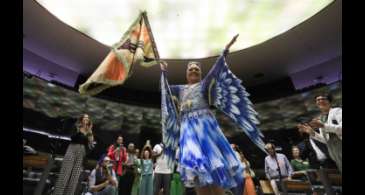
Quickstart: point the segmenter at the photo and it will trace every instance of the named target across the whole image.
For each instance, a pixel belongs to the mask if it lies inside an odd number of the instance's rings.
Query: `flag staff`
[[[148,12],[144,11],[142,12],[142,16],[145,20],[146,26],[148,30],[149,35],[152,43],[152,48],[154,52],[157,59],[155,60],[158,61],[160,60],[160,58],[157,48],[152,32],[151,27],[149,21],[147,17],[147,13]]]

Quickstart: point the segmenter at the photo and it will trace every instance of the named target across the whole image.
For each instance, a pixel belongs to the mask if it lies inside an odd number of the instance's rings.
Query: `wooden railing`
[[[47,166],[49,159],[50,154],[38,154],[36,155],[23,155],[23,168],[43,168]]]

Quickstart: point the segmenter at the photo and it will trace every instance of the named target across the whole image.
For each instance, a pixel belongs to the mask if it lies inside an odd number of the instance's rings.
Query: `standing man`
[[[170,185],[172,177],[173,170],[168,165],[167,157],[166,157],[164,151],[163,153],[164,147],[163,143],[161,143],[155,145],[152,152],[153,155],[156,159],[154,175],[154,195],[158,195],[161,188],[163,188],[163,194],[166,195],[170,195]]]
[[[130,143],[128,144],[127,155],[127,159],[125,167],[125,175],[124,173],[121,179],[121,185],[120,183],[121,189],[121,194],[119,195],[130,195],[132,190],[135,174],[136,165],[135,163],[138,158],[135,153],[135,147],[134,143]]]
[[[265,145],[265,148],[269,154],[265,159],[265,173],[267,178],[269,179],[275,195],[279,195],[280,193],[278,187],[277,182],[280,182],[280,185],[282,180],[286,180],[291,179],[293,172],[292,166],[285,155],[280,153],[276,153],[275,147],[273,143],[269,143]]]
[[[315,99],[317,107],[320,109],[321,113],[319,117],[314,119],[308,124],[302,124],[298,125],[299,130],[309,134],[311,138],[315,139],[327,145],[330,157],[335,161],[338,169],[342,174],[342,108],[337,107],[335,108],[331,108],[332,96],[327,94],[316,95]],[[319,128],[320,134],[313,130],[317,128]]]

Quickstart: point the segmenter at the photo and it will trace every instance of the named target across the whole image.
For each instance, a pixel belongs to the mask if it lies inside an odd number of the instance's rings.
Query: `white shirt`
[[[316,156],[319,161],[323,161],[323,160],[327,159],[326,155],[321,151],[312,139],[309,139],[311,145],[314,150],[315,150]]]
[[[316,131],[314,136],[311,136],[312,138],[317,140],[323,143],[327,143],[327,141],[325,141],[329,139],[329,137],[328,133],[335,133],[342,141],[342,108],[331,108],[328,114],[328,117],[326,123],[324,123],[324,127],[319,129],[320,131],[320,133],[316,133]]]
[[[163,149],[160,144],[158,144],[154,146],[153,151],[156,153],[161,155],[157,157],[156,164],[154,172],[160,174],[171,174],[173,173],[172,169],[168,166],[167,156],[166,158],[165,155],[166,154],[161,154],[163,152]]]

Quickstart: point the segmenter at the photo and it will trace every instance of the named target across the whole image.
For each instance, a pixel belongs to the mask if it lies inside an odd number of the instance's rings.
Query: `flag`
[[[112,46],[111,50],[99,66],[83,85],[79,85],[79,92],[83,95],[95,95],[108,88],[119,85],[122,85],[131,74],[132,66],[139,65],[145,67],[149,67],[156,64],[159,57],[150,26],[148,21],[146,11],[140,13],[139,17],[135,20],[128,30],[123,36],[121,40]]]
[[[180,131],[178,119],[179,119],[177,108],[174,101],[174,97],[172,93],[165,74],[166,73],[162,72],[160,81],[161,91],[161,115],[162,135],[162,139],[165,146],[164,149],[164,153],[166,154],[168,166],[173,169],[174,163],[175,158],[176,160],[176,151],[178,146],[180,135]]]

